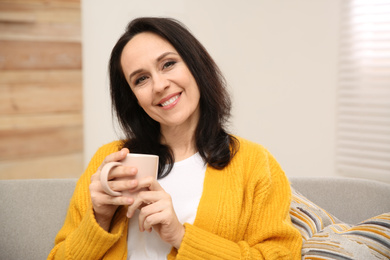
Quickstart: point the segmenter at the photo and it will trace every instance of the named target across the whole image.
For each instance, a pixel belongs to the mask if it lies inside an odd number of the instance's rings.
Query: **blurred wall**
[[[180,0],[174,1],[82,0],[84,110],[84,157],[86,165],[99,146],[118,138],[120,132],[113,127],[110,108],[107,71],[108,57],[113,46],[130,20],[140,16],[169,16],[181,20],[206,47],[219,65],[227,79],[234,103],[231,132],[264,145],[272,152],[289,176],[335,176],[334,163],[335,151],[335,110],[340,0],[289,0],[227,1],[223,0],[209,1],[202,0],[196,1]]]
[[[84,167],[83,158],[83,117],[82,78],[81,7],[80,0],[57,0],[53,1],[41,0],[0,0],[0,179],[70,178],[79,176]]]

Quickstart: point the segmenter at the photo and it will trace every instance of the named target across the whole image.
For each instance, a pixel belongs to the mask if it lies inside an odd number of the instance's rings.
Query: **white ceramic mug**
[[[108,182],[108,177],[109,173],[113,167],[121,165],[131,166],[136,168],[139,170],[134,178],[138,180],[150,176],[157,178],[158,167],[159,161],[159,157],[156,155],[142,154],[128,153],[126,158],[118,162],[110,162],[104,165],[100,174],[100,179],[102,186],[103,190],[108,194],[114,196],[130,195],[138,192],[123,191],[121,192],[114,191],[109,187]]]

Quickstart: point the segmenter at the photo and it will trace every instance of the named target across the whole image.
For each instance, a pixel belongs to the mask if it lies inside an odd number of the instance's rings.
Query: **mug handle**
[[[108,175],[111,170],[113,167],[122,165],[122,163],[118,162],[110,162],[106,164],[105,164],[102,169],[100,175],[100,179],[102,186],[103,190],[108,194],[112,196],[120,196],[123,194],[120,192],[114,191],[109,187],[108,182]]]

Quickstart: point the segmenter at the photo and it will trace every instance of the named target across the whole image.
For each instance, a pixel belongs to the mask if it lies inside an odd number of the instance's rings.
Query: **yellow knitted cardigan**
[[[229,165],[222,170],[217,170],[208,166],[206,171],[203,192],[198,208],[194,224],[185,223],[185,234],[179,250],[173,248],[167,259],[186,259],[190,260],[203,259],[300,259],[302,238],[299,232],[292,226],[289,214],[291,192],[289,183],[284,173],[277,162],[269,152],[261,146],[238,137],[240,144],[239,150]],[[123,142],[117,141],[101,147],[94,156],[86,170],[77,183],[68,211],[64,225],[57,235],[55,241],[55,245],[47,259],[126,259],[127,253],[127,232],[128,220],[125,215],[126,207],[120,207],[113,219],[111,234],[105,231],[95,222],[89,191],[90,179],[104,159],[109,154],[119,150]]]

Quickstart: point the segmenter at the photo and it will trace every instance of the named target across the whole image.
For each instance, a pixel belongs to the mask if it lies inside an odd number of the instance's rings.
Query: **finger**
[[[139,219],[138,224],[139,222],[139,230],[142,232],[151,229],[152,225],[155,225],[152,223],[158,224],[155,222],[151,223],[150,220],[154,218],[149,218],[152,216],[156,214],[160,213],[166,209],[167,209],[167,206],[162,202],[160,201],[155,203],[145,206],[140,210]]]
[[[138,171],[137,168],[131,166],[121,165],[116,165],[109,169],[107,178],[109,181],[118,178],[128,177],[131,179],[135,179],[135,177]],[[117,162],[111,162],[114,164]],[[103,170],[101,173],[102,174]]]
[[[142,201],[135,199],[129,206],[127,212],[126,216],[128,217],[126,218],[132,218],[135,212],[143,203]]]
[[[127,197],[125,196],[111,196],[103,191],[101,183],[98,182],[94,182],[89,185],[90,194],[92,202],[93,202],[100,206],[105,204],[116,205],[129,204],[133,203],[133,200],[129,201]],[[120,202],[123,201],[122,203]]]
[[[130,178],[125,178],[117,179],[112,181],[108,181],[108,184],[111,190],[120,192],[125,191],[133,192],[137,190],[138,186],[138,181],[129,177]]]
[[[127,214],[127,217],[130,218],[133,216],[136,210],[142,207],[142,209],[144,205],[148,205],[162,199],[168,195],[169,196],[167,193],[159,191],[140,191],[136,196],[133,203],[129,206]]]
[[[102,207],[108,205],[113,205],[117,206],[124,205],[129,205],[133,203],[134,201],[134,199],[130,197],[122,196],[111,196],[105,193],[93,193],[95,194],[91,195],[91,199],[93,202],[94,206],[98,207]]]
[[[134,201],[135,200],[131,197],[123,196],[114,197],[109,195],[106,196],[108,196],[107,200],[108,204],[120,206],[118,205],[131,205]]]
[[[99,181],[100,177],[101,171],[105,164],[109,163],[107,162],[118,161],[124,159],[129,151],[127,148],[124,148],[119,151],[111,154],[107,156],[106,157],[102,163],[98,168],[96,172],[91,177],[91,182],[98,181]]]
[[[107,183],[109,187],[112,191],[123,191],[127,190],[133,193],[141,190],[145,190],[164,191],[155,178],[151,177],[146,177],[139,180],[136,179],[136,174],[138,173],[138,169],[134,167],[121,165],[122,166],[116,166],[112,168],[109,172],[107,177],[109,181]]]
[[[129,149],[127,148],[122,148],[120,151],[112,153],[105,157],[105,158],[99,168],[100,171],[101,169],[106,163],[111,162],[123,160],[127,155],[129,153]]]
[[[161,185],[160,185],[156,179],[150,176],[144,178],[141,178],[139,181],[139,185],[138,183],[139,188],[146,188],[152,191],[162,191],[164,190]]]
[[[95,181],[99,180],[99,173],[97,172],[91,176],[91,183]]]
[[[140,232],[148,231],[149,232],[151,231],[153,226],[164,223],[167,218],[168,218],[168,214],[164,211],[159,211],[161,212],[157,212],[148,216],[141,222],[141,219],[140,222]]]

